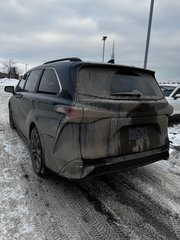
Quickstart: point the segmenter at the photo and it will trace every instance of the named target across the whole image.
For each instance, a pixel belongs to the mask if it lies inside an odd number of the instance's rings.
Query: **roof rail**
[[[79,58],[75,57],[72,57],[68,58],[64,58],[50,61],[43,63],[45,64],[57,62],[64,61],[83,61]]]

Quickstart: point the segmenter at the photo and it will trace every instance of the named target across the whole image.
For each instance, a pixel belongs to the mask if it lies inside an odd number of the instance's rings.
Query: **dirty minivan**
[[[5,87],[5,91],[13,94],[9,101],[9,114],[10,126],[19,130],[28,141],[30,148],[32,164],[36,174],[40,175],[44,174],[45,170],[49,169],[61,176],[71,179],[80,179],[109,173],[123,169],[133,168],[152,163],[159,160],[168,159],[169,155],[169,143],[167,130],[169,117],[172,112],[172,108],[165,99],[155,79],[155,72],[139,68],[108,63],[85,62],[78,58],[66,58],[48,62],[34,68],[27,72],[16,87],[10,86]]]

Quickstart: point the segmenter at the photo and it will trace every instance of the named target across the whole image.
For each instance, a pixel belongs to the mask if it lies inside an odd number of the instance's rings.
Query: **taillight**
[[[66,115],[66,118],[68,118],[68,120],[81,120],[83,116],[83,109],[79,107],[69,106],[64,106],[56,105],[55,107],[55,111]]]

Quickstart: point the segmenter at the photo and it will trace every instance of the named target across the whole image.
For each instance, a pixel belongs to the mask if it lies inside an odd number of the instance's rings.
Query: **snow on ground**
[[[15,130],[10,129],[8,121],[8,98],[12,95],[3,91],[4,85],[11,85],[15,80],[0,80],[0,240],[113,240],[140,240],[180,240],[180,142],[180,124],[171,124],[169,127],[169,137],[171,141],[170,154],[170,159],[167,161],[161,161],[137,169],[121,172],[107,176],[96,178],[88,181],[74,182],[69,181],[50,174],[43,178],[37,177],[32,170],[31,161],[27,147],[19,135]]]
[[[10,85],[15,86],[16,86],[19,81],[20,80],[11,78],[10,79],[6,78],[2,78],[1,80],[0,78],[0,85],[1,87],[6,86],[12,86]]]
[[[175,124],[170,124],[169,129],[169,138],[172,145],[176,147],[180,147],[180,131],[179,124],[175,123],[177,124],[173,123]]]

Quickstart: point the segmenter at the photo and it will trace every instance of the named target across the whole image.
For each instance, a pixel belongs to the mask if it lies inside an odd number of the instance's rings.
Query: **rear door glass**
[[[57,94],[59,93],[61,89],[60,90],[60,86],[57,75],[54,69],[48,68],[47,70],[46,68],[41,79],[41,81],[39,87],[38,92],[43,93],[53,94]]]
[[[97,68],[85,67],[80,70],[78,83],[77,90],[79,94],[92,96],[101,98],[118,99],[147,98],[153,98],[157,99],[163,97],[162,93],[158,85],[153,76],[147,73],[142,72],[133,70],[133,71],[121,69],[109,68]]]

